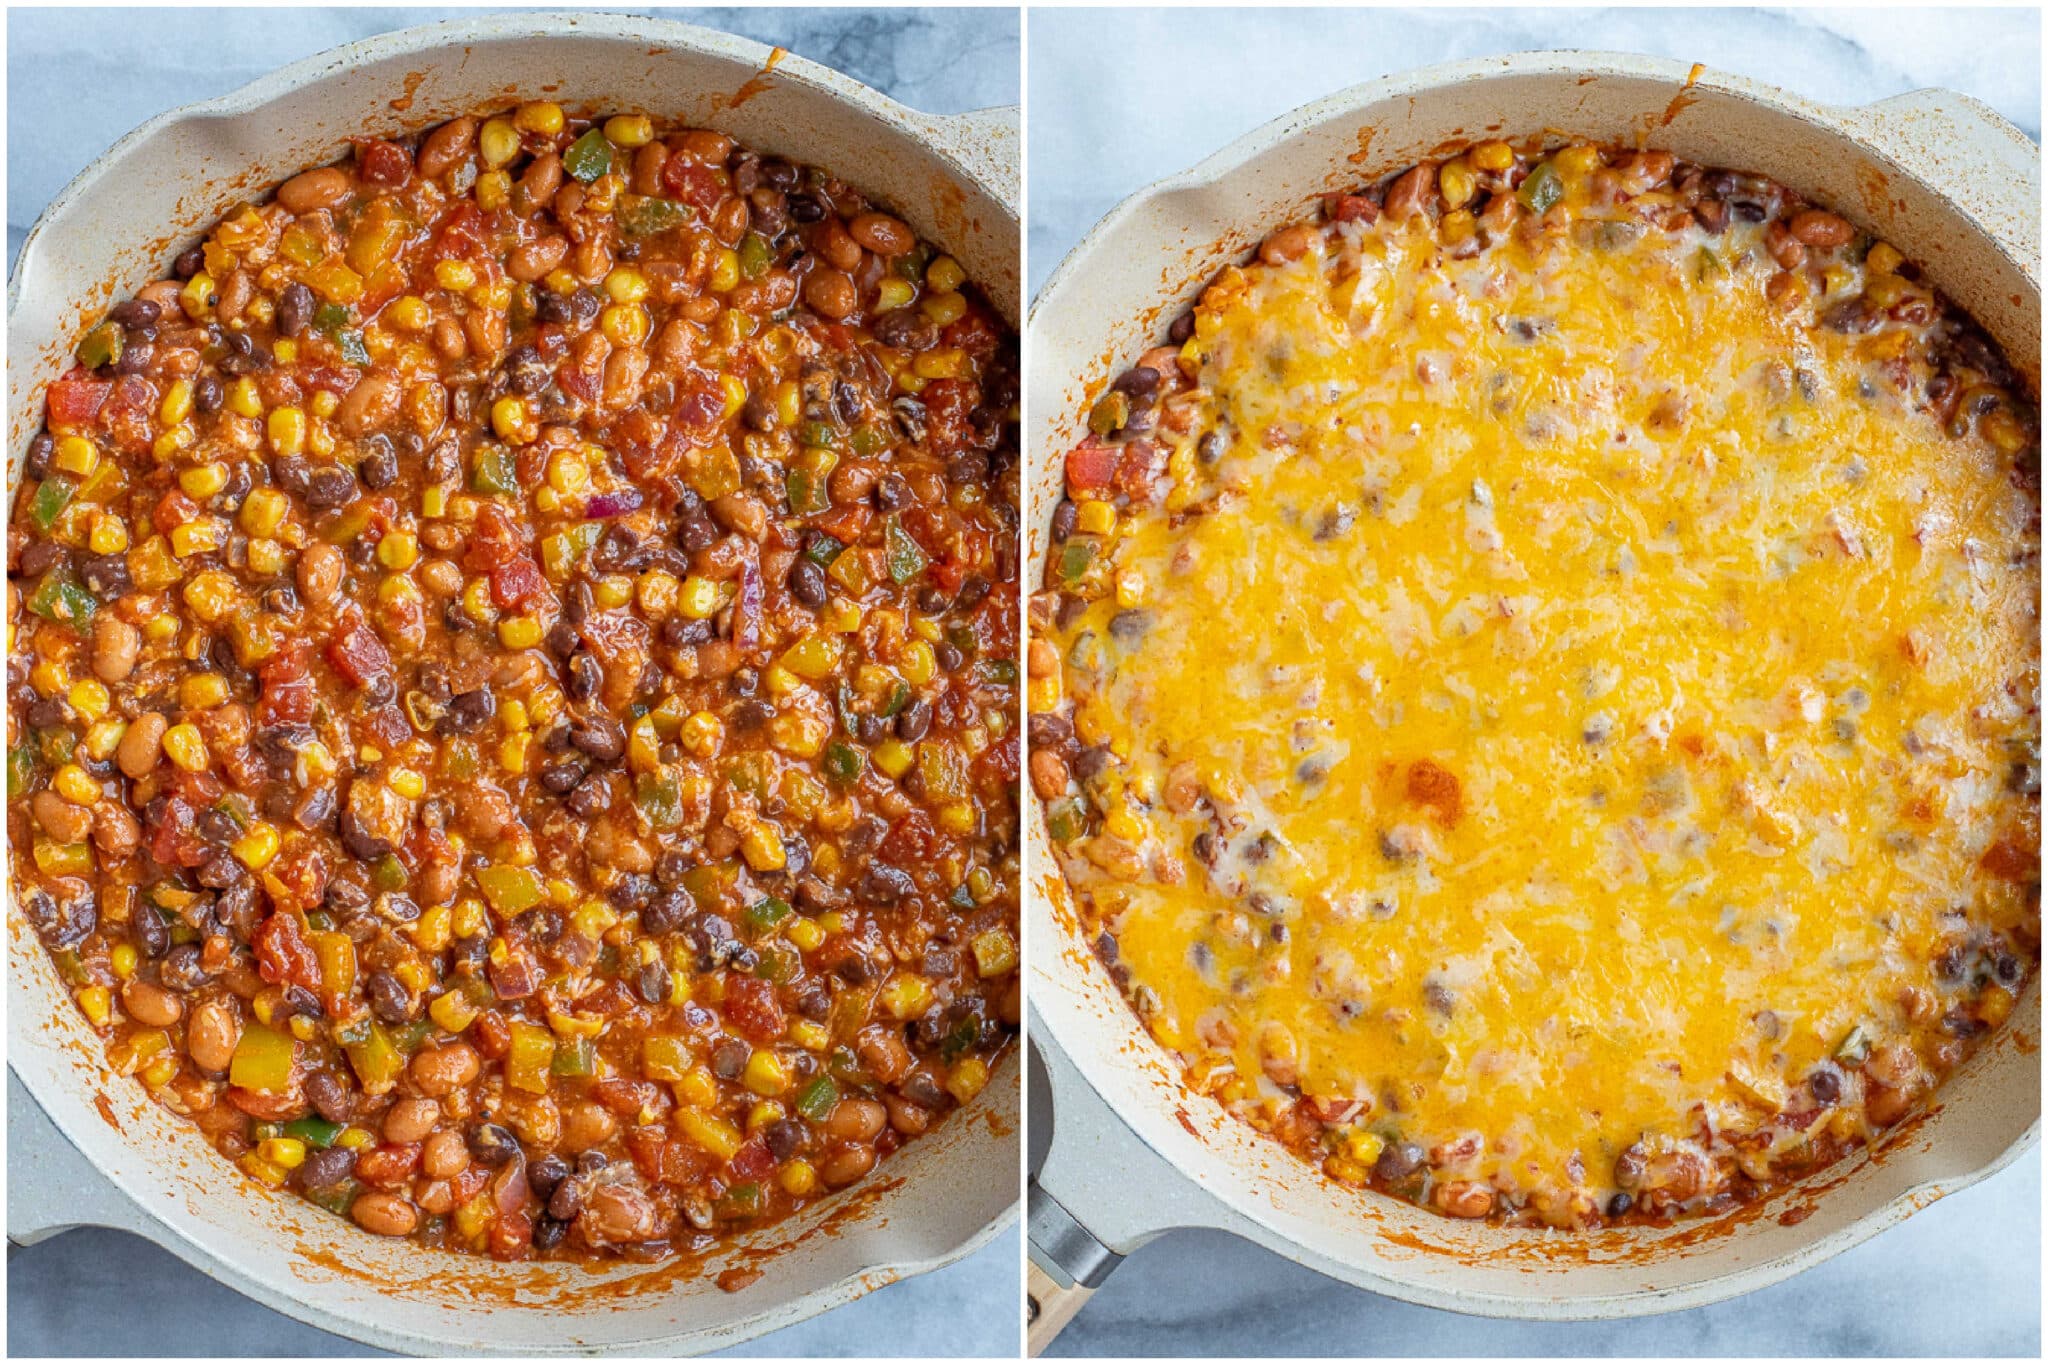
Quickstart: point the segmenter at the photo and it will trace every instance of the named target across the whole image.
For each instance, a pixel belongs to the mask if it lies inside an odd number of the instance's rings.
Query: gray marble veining
[[[1034,290],[1097,219],[1131,191],[1185,169],[1265,121],[1332,91],[1402,69],[1488,53],[1568,47],[1642,52],[1705,63],[1789,87],[1817,100],[1854,105],[1933,85],[1973,94],[2038,139],[2040,124],[2040,11],[1580,9],[1174,10],[1034,10],[1029,18],[1029,277]],[[1405,1305],[1339,1284],[1234,1238],[1212,1233],[1172,1233],[1133,1254],[1054,1344],[1057,1355],[1691,1355],[2038,1355],[2041,1351],[2041,1159],[2037,1149],[2008,1170],[1807,1274],[1734,1303],[1612,1325],[1496,1322]]]
[[[477,11],[450,9],[294,9],[285,23],[274,10],[126,10],[100,16],[77,8],[9,11],[8,257],[11,264],[34,217],[74,174],[128,130],[164,109],[225,93],[285,63],[364,36]],[[137,1237],[84,1229],[8,1255],[8,1354],[360,1356],[374,1352],[271,1312]],[[1018,101],[1021,23],[1011,9],[763,9],[627,10],[694,22],[776,44],[853,76],[915,109],[946,114]],[[1019,1237],[1008,1234],[959,1264],[876,1291],[856,1303],[733,1350],[734,1355],[817,1356],[933,1354],[976,1356],[1015,1354],[1021,1261]]]

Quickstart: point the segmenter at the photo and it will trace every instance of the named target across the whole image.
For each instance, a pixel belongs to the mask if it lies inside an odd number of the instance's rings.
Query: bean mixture
[[[2039,965],[2039,409],[2026,379],[1897,249],[1768,179],[1683,164],[1666,153],[1490,141],[1326,201],[1319,221],[1286,225],[1213,279],[1165,337],[1099,395],[1066,462],[1028,654],[1030,778],[1096,954],[1195,1088],[1351,1187],[1369,1187],[1453,1216],[1575,1229],[1723,1213],[1872,1140],[1915,1110],[2008,1017]]]
[[[1017,1026],[1016,341],[954,261],[831,174],[631,113],[591,122],[540,100],[402,140],[356,139],[350,158],[288,179],[269,202],[242,204],[85,335],[29,450],[8,533],[8,822],[15,896],[112,1062],[262,1184],[293,1189],[371,1232],[501,1258],[693,1254],[850,1184],[981,1090]]]

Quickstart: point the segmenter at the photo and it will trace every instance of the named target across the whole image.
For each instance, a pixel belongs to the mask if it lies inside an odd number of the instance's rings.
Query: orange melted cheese
[[[1449,259],[1431,231],[1385,223],[1326,230],[1295,263],[1227,273],[1197,316],[1199,430],[1224,437],[1205,463],[1188,436],[1172,454],[1166,508],[1124,516],[1105,595],[1056,630],[1078,733],[1121,759],[1097,782],[1104,827],[1067,857],[1153,1031],[1207,1088],[1259,1123],[1277,1122],[1297,1094],[1359,1104],[1351,1152],[1365,1161],[1395,1136],[1434,1149],[1444,1168],[1522,1201],[1612,1192],[1615,1158],[1761,1127],[1846,1040],[1914,1036],[1899,1001],[1958,995],[1934,964],[1958,943],[2038,940],[2033,872],[2039,807],[2008,776],[2037,742],[2036,501],[1986,439],[1950,436],[1884,378],[1900,334],[1846,335],[1814,325],[1832,299],[1771,300],[1758,227],[1507,239],[1468,259]],[[1864,284],[1852,263],[1826,283],[1851,298]],[[1779,1151],[1804,1139],[1788,1124],[1764,1140]]]

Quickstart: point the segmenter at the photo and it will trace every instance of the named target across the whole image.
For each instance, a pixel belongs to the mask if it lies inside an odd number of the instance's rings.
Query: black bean
[[[28,477],[38,480],[46,479],[51,471],[56,439],[46,431],[37,434],[32,440],[25,459],[24,470]]]
[[[556,1185],[548,1201],[548,1218],[563,1226],[574,1220],[583,1208],[583,1187],[580,1181],[573,1179],[565,1179]]]
[[[1374,1164],[1374,1174],[1383,1181],[1398,1182],[1412,1174],[1423,1165],[1426,1159],[1426,1151],[1415,1143],[1396,1143],[1387,1145],[1380,1153]]]
[[[374,435],[363,441],[364,455],[358,466],[358,473],[366,485],[373,489],[383,489],[396,482],[400,473],[398,456],[389,437]]]
[[[347,1123],[353,1118],[356,1096],[352,1087],[330,1070],[318,1069],[308,1074],[304,1088],[308,1099],[323,1119],[333,1123]]]
[[[589,765],[581,759],[571,758],[546,765],[541,769],[540,780],[546,790],[556,795],[566,795],[574,791],[583,781],[589,770]]]
[[[558,1154],[550,1152],[529,1164],[527,1171],[528,1184],[538,1198],[546,1200],[560,1183],[570,1175],[571,1169],[568,1162]]]
[[[1634,1198],[1628,1191],[1617,1191],[1608,1201],[1606,1208],[1606,1215],[1611,1218],[1618,1218],[1627,1214],[1633,1206]]]
[[[787,1118],[782,1118],[770,1123],[763,1132],[763,1139],[771,1154],[779,1162],[786,1161],[803,1149],[808,1133],[803,1125]]]
[[[310,323],[317,306],[317,301],[312,291],[307,285],[296,281],[287,285],[280,294],[275,314],[277,329],[280,335],[289,338],[301,335]]]
[[[1056,507],[1051,526],[1051,536],[1054,543],[1064,542],[1073,532],[1077,524],[1078,510],[1074,503],[1064,500]]]
[[[319,510],[328,510],[346,505],[356,498],[360,486],[355,476],[347,469],[335,466],[324,466],[309,472],[303,496],[310,507]]]
[[[587,701],[597,696],[604,684],[604,670],[593,654],[585,650],[578,650],[571,656],[565,686],[570,697],[577,702]]]
[[[892,904],[915,894],[915,884],[907,872],[885,863],[872,862],[860,880],[860,892],[865,899],[876,902]]]
[[[521,1146],[515,1135],[501,1124],[486,1122],[475,1125],[467,1136],[471,1155],[482,1164],[494,1167],[501,1166],[523,1154]]]
[[[791,594],[800,602],[813,608],[822,607],[828,601],[829,591],[824,569],[811,559],[799,557],[795,562],[789,574],[788,583]]]
[[[224,402],[225,390],[219,378],[211,374],[203,374],[194,381],[193,399],[196,410],[203,415],[217,412]]]
[[[349,1178],[353,1171],[357,1156],[355,1151],[347,1147],[334,1146],[309,1150],[303,1162],[293,1174],[298,1187],[310,1191],[322,1191],[336,1188]]]
[[[204,252],[202,246],[195,245],[180,253],[173,261],[173,273],[179,280],[188,280],[200,270],[204,264]]]
[[[727,1038],[720,1041],[713,1052],[711,1065],[714,1073],[722,1079],[735,1079],[741,1075],[751,1055],[751,1049],[738,1039]]]
[[[495,713],[495,697],[491,688],[487,685],[457,695],[451,699],[448,710],[442,726],[452,734],[469,734],[482,727]]]
[[[351,811],[343,809],[338,818],[337,833],[346,851],[354,858],[365,863],[377,862],[394,851],[390,842],[364,829]]]
[[[1192,337],[1195,324],[1192,312],[1186,312],[1177,316],[1170,325],[1167,338],[1175,345],[1183,344]]]
[[[1832,1064],[1824,1064],[1811,1071],[1807,1078],[1808,1087],[1816,1100],[1823,1104],[1832,1104],[1839,1099],[1841,1092],[1841,1076]]]
[[[140,299],[130,299],[117,304],[108,311],[107,318],[129,329],[154,326],[161,319],[161,308],[156,302]]]
[[[658,958],[643,965],[637,977],[637,987],[641,998],[650,1005],[658,1005],[669,1001],[672,985],[672,979],[668,967]]]
[[[387,1024],[398,1025],[409,1022],[415,1013],[415,1006],[411,993],[397,977],[390,972],[381,970],[371,973],[366,984],[366,992],[372,1012],[378,1019]]]
[[[639,913],[642,931],[651,935],[667,934],[677,929],[694,908],[690,895],[678,888],[665,891],[651,899]]]
[[[942,641],[934,647],[934,654],[939,668],[946,673],[954,672],[961,668],[965,661],[965,657],[961,650],[951,643]]]
[[[623,754],[625,739],[623,728],[616,722],[605,715],[585,715],[573,722],[570,731],[570,743],[598,762],[607,764],[616,762]]]
[[[809,192],[790,195],[788,209],[792,219],[801,224],[809,224],[821,221],[826,215],[826,207]]]
[[[607,810],[611,803],[611,786],[602,774],[592,774],[571,792],[566,803],[571,811],[580,817],[590,819]]]
[[[932,707],[923,697],[914,697],[895,718],[895,729],[897,737],[906,742],[914,742],[923,738],[929,730],[932,717]]]
[[[164,985],[176,991],[189,994],[213,979],[213,974],[204,969],[201,948],[196,944],[182,944],[171,948],[165,955],[159,969],[159,978]]]

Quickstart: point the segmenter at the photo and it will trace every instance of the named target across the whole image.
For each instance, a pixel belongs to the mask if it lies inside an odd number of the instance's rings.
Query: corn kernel
[[[385,312],[384,316],[390,326],[398,330],[411,333],[425,332],[432,322],[431,309],[424,299],[414,295],[406,295],[393,302]]]
[[[97,804],[103,795],[99,784],[83,768],[75,764],[67,764],[57,770],[52,780],[52,786],[64,799],[76,805],[89,806]]]
[[[466,261],[450,258],[438,262],[434,268],[434,279],[441,288],[454,292],[465,292],[477,285],[476,269]]]
[[[1514,155],[1512,148],[1504,141],[1493,140],[1477,144],[1469,150],[1468,159],[1473,166],[1483,171],[1497,173],[1508,170],[1513,165]]]
[[[808,1161],[797,1159],[786,1164],[778,1174],[777,1181],[788,1194],[797,1197],[802,1197],[812,1194],[817,1188],[818,1178],[814,1167]]]
[[[162,742],[165,751],[175,765],[189,772],[202,772],[210,765],[210,757],[204,740],[196,726],[189,723],[180,723],[169,728],[164,735]]]
[[[1135,568],[1125,568],[1118,571],[1115,581],[1115,591],[1118,605],[1126,609],[1137,608],[1144,600],[1147,588],[1147,582],[1142,572]]]
[[[313,416],[327,418],[334,416],[339,407],[339,397],[330,390],[320,389],[314,391],[307,403]]]
[[[264,411],[260,394],[253,380],[245,375],[230,384],[225,399],[225,406],[237,415],[251,419],[263,416]]]
[[[253,871],[266,867],[276,857],[280,842],[277,829],[267,822],[259,821],[252,824],[244,834],[230,846],[238,860]]]
[[[932,681],[937,671],[935,651],[928,642],[919,639],[908,642],[901,650],[898,660],[898,669],[905,681],[914,687],[924,685]]]
[[[926,295],[921,308],[928,320],[935,326],[944,327],[960,320],[966,311],[966,302],[963,296],[956,292],[939,292]]]
[[[475,197],[479,207],[487,211],[494,211],[507,207],[510,202],[512,181],[510,175],[502,170],[489,170],[478,176],[474,190]],[[516,141],[513,149],[516,156]]]
[[[543,634],[542,628],[537,618],[529,615],[505,619],[498,624],[498,634],[501,644],[508,649],[525,649],[535,647],[540,641]]]
[[[1113,505],[1105,501],[1088,498],[1077,505],[1076,528],[1084,534],[1100,536],[1111,534],[1117,525],[1117,513]]]
[[[279,338],[272,344],[273,358],[278,364],[289,365],[294,364],[298,359],[299,344],[294,338]]]
[[[1895,273],[1904,262],[1904,257],[1898,250],[1887,243],[1879,242],[1870,247],[1865,259],[1866,268],[1871,274],[1887,275]]]
[[[228,473],[226,466],[218,461],[182,470],[179,476],[179,485],[186,494],[196,499],[208,499],[219,493],[227,485]]]
[[[238,515],[239,523],[246,532],[253,536],[270,536],[278,529],[288,508],[288,501],[284,492],[271,488],[259,488],[251,491],[244,500]]]
[[[303,1165],[307,1155],[304,1140],[287,1137],[278,1137],[265,1140],[258,1145],[258,1150],[264,1158],[277,1166],[290,1170]]]
[[[603,126],[604,135],[607,140],[620,147],[631,149],[645,145],[653,139],[652,121],[645,115],[619,115],[608,119]]]
[[[584,459],[572,450],[565,448],[556,450],[549,460],[546,477],[549,486],[557,492],[566,495],[578,494],[587,486],[589,478],[589,466]]]
[[[95,678],[86,678],[72,684],[68,691],[68,699],[74,711],[89,724],[98,721],[106,715],[111,705],[110,695],[105,685]]]
[[[637,347],[646,340],[650,329],[649,317],[644,307],[636,303],[614,303],[605,308],[600,317],[600,328],[607,339],[621,347]]]
[[[666,617],[675,606],[680,586],[673,574],[658,569],[642,574],[636,588],[636,599],[643,613],[652,618]]]
[[[926,284],[931,290],[943,292],[957,291],[965,281],[965,272],[951,256],[945,255],[939,257],[930,264],[926,273]]]
[[[212,623],[226,619],[238,606],[239,596],[234,579],[222,570],[209,570],[198,574],[188,581],[182,593],[183,600],[202,621]],[[174,531],[174,549],[176,544]]]
[[[615,304],[632,304],[642,302],[648,295],[649,285],[645,276],[633,267],[621,265],[614,268],[607,275],[603,283],[604,290]]]
[[[480,1010],[459,991],[448,991],[439,996],[429,1005],[428,1012],[438,1026],[450,1033],[460,1034],[479,1016]]]
[[[910,769],[915,757],[907,745],[893,738],[884,741],[873,750],[872,756],[876,766],[892,779],[899,779]]]
[[[273,450],[280,455],[290,455],[302,453],[305,447],[307,432],[307,418],[303,410],[293,407],[280,407],[269,414],[266,425],[267,434]]]
[[[376,555],[383,566],[394,571],[402,571],[411,567],[418,559],[418,543],[416,534],[408,531],[391,531],[379,542]]]
[[[946,1088],[960,1104],[965,1104],[969,1102],[984,1089],[990,1076],[986,1062],[976,1056],[963,1059],[954,1066],[946,1082]]]
[[[132,977],[139,963],[139,954],[133,945],[124,942],[115,944],[109,955],[109,964],[117,978],[125,981]]]
[[[1477,178],[1468,162],[1461,157],[1445,162],[1438,172],[1438,187],[1447,210],[1461,209],[1472,200],[1477,190]]]
[[[194,385],[190,379],[180,379],[173,382],[167,389],[159,405],[159,421],[166,426],[173,426],[183,422],[190,416],[193,408]]]
[[[707,619],[717,612],[719,605],[719,591],[716,583],[699,575],[692,574],[683,581],[674,608],[687,618],[697,620]]]
[[[217,292],[214,281],[209,273],[200,270],[191,277],[179,294],[180,306],[192,321],[201,321],[210,316],[217,298]]]
[[[130,542],[127,526],[119,515],[102,510],[94,512],[89,535],[89,548],[96,554],[104,555],[122,553],[128,549]]]
[[[714,292],[725,293],[736,287],[740,280],[740,269],[737,252],[729,247],[720,251],[714,261],[707,286]]]
[[[741,1078],[746,1087],[759,1095],[775,1097],[787,1091],[789,1081],[786,1066],[775,1053],[766,1049],[757,1049],[751,1055]]]
[[[98,447],[89,439],[78,435],[69,435],[58,441],[52,463],[59,470],[81,478],[91,474],[97,466],[99,459]]]
[[[111,1020],[112,994],[108,987],[91,985],[78,991],[76,997],[81,1009],[95,1027],[103,1027]]]
[[[915,296],[915,287],[909,281],[893,275],[884,278],[877,287],[877,312],[893,311],[908,305]]]
[[[758,823],[750,826],[741,837],[741,852],[749,867],[756,873],[778,871],[786,865],[786,852],[779,834],[765,823]]]
[[[934,993],[930,984],[921,977],[910,973],[899,972],[891,977],[881,992],[881,1002],[893,1017],[900,1021],[907,1021],[923,1014],[931,1005]]]
[[[514,113],[512,121],[514,127],[520,131],[550,136],[560,133],[565,125],[564,113],[560,105],[551,101],[532,101],[520,105]]]
[[[499,745],[499,760],[501,768],[508,773],[523,772],[526,768],[528,750],[531,738],[530,734],[522,733],[507,736]]]
[[[187,677],[179,683],[179,698],[181,706],[188,710],[205,710],[223,704],[228,698],[229,690],[225,677],[218,673],[211,672]]]

